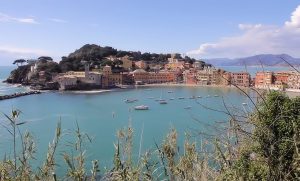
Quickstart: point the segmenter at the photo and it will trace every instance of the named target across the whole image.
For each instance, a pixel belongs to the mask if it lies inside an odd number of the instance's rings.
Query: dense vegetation
[[[37,69],[35,73],[29,77],[29,73],[31,69],[32,64],[30,62],[26,65],[22,65],[18,66],[18,68],[12,71],[10,75],[7,79],[6,81],[9,83],[29,84],[35,83],[36,84],[41,83],[41,84],[46,82],[42,81],[39,81],[39,72],[43,71],[45,75],[45,81],[51,81],[53,75],[54,75],[61,72],[61,69],[58,63],[53,61],[51,57],[46,56],[42,56],[38,58],[37,63]],[[20,59],[15,61],[14,64],[20,64],[22,61],[24,64],[24,59]]]
[[[105,57],[112,56],[120,57],[129,56],[132,61],[144,60],[146,62],[150,64],[163,64],[167,63],[168,58],[170,58],[172,54],[167,54],[147,53],[149,52],[142,53],[138,51],[137,52],[133,51],[128,51],[118,50],[111,47],[102,47],[98,45],[92,44],[87,44],[70,54],[66,57],[64,56],[60,62],[60,66],[63,72],[71,70],[83,70],[84,67],[81,61],[84,60],[90,63],[93,68],[105,65],[110,63]],[[183,59],[184,61],[192,63],[196,60],[187,56],[182,58],[179,54],[179,59]]]
[[[89,137],[80,130],[78,124],[74,134],[75,140],[72,153],[64,152],[63,157],[66,164],[59,166],[69,168],[64,177],[74,180],[162,180],[225,180],[300,180],[300,98],[290,98],[279,92],[272,92],[265,96],[261,97],[261,101],[256,105],[254,111],[241,115],[230,111],[226,105],[227,114],[231,117],[229,126],[221,129],[216,135],[211,137],[209,143],[198,145],[187,136],[181,152],[177,143],[177,132],[173,128],[160,145],[155,142],[156,148],[140,155],[137,161],[132,159],[133,131],[131,127],[125,128],[118,131],[112,168],[105,170],[100,170],[99,161],[93,160],[90,171],[86,170],[86,156],[85,144],[91,141]],[[57,147],[61,146],[62,132],[60,124],[58,124],[54,139],[49,145],[48,152],[43,163],[37,171],[31,169],[30,160],[34,158],[36,150],[32,136],[26,132],[24,136],[18,137],[18,127],[25,123],[19,120],[20,111],[14,110],[11,115],[5,115],[9,124],[6,128],[13,138],[13,155],[0,162],[0,180],[59,180],[54,173],[57,168],[56,161],[60,156],[56,154]],[[16,139],[21,139],[21,151],[16,149]]]

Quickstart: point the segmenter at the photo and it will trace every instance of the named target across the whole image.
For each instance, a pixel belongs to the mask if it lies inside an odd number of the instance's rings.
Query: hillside
[[[261,55],[257,55],[248,57],[232,59],[224,58],[207,59],[205,61],[212,64],[216,66],[245,66],[243,65],[252,66],[262,66],[260,65],[269,66],[288,66],[288,65],[284,60],[285,60],[289,62],[290,64],[295,65],[300,65],[300,58],[295,58],[289,55],[285,54],[280,54],[276,55],[272,54],[259,54]]]
[[[163,64],[167,63],[168,58],[170,58],[172,54],[152,53],[147,52],[143,53],[139,51],[128,51],[118,50],[114,48],[110,47],[102,47],[98,45],[92,44],[87,44],[71,53],[67,56],[62,57],[62,59],[59,64],[63,72],[74,70],[72,71],[83,70],[84,67],[80,61],[84,60],[90,63],[91,67],[99,66],[103,66],[103,65],[108,63],[106,57],[111,56],[122,57],[126,56],[126,55],[130,57],[132,61],[136,61],[143,60],[148,63],[159,64]],[[191,63],[197,61],[194,59],[187,56],[178,58]]]

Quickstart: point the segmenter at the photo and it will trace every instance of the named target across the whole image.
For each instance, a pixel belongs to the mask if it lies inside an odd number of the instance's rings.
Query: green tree
[[[16,64],[19,68],[20,63],[22,67],[23,63],[27,62],[26,61],[25,59],[18,59],[13,62],[14,66]]]

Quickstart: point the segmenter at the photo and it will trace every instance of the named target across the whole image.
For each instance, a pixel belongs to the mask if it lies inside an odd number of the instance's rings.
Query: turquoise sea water
[[[179,136],[179,146],[183,146],[184,133],[196,130],[212,133],[216,132],[210,125],[225,121],[229,118],[224,113],[218,112],[208,109],[209,108],[224,110],[223,99],[230,106],[234,106],[240,109],[249,110],[249,106],[243,106],[242,103],[250,103],[248,99],[234,88],[200,87],[149,87],[124,90],[113,90],[109,92],[97,93],[48,92],[40,95],[32,95],[4,101],[0,101],[0,112],[9,113],[13,107],[22,110],[20,120],[28,122],[21,127],[23,131],[28,130],[33,133],[37,143],[38,151],[36,155],[36,164],[41,164],[46,153],[48,144],[53,138],[57,122],[61,120],[64,133],[68,133],[76,128],[76,120],[82,131],[87,132],[93,139],[93,143],[86,146],[88,159],[99,159],[101,166],[110,166],[112,163],[114,147],[113,144],[116,140],[116,131],[130,124],[134,129],[134,157],[138,154],[140,139],[142,136],[142,153],[154,147],[154,141],[160,143],[172,127],[177,129]],[[7,153],[12,153],[12,144],[9,142],[11,138],[4,128],[0,126],[0,157]],[[69,150],[65,145],[70,136],[69,134],[65,134],[60,146],[57,157],[61,166],[58,169],[58,173],[65,169],[64,164],[61,163],[61,150]],[[143,104],[149,106],[150,109],[146,111],[136,111],[132,107]],[[159,98],[165,98],[169,103],[163,106],[154,100]],[[124,100],[130,98],[139,99],[134,103],[125,103]],[[191,96],[202,96],[202,98],[194,99],[190,99]],[[5,118],[0,115],[0,121],[4,124]],[[178,97],[183,97],[186,99],[178,99]],[[2,89],[8,86],[4,84]],[[191,107],[191,109],[183,109],[187,107]],[[196,141],[200,137],[194,137]],[[169,98],[176,98],[170,101]]]
[[[0,66],[0,95],[12,94],[18,92],[22,92],[26,90],[27,89],[23,87],[19,87],[15,85],[10,85],[3,83],[3,82],[9,75],[11,71],[15,68],[17,67],[11,66]]]

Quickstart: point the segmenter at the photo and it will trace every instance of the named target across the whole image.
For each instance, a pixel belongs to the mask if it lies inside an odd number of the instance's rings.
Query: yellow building
[[[123,78],[122,74],[118,73],[112,73],[112,70],[110,66],[106,65],[107,66],[103,67],[102,74],[103,74],[102,81],[102,87],[104,88],[113,87],[120,84],[123,84]]]

